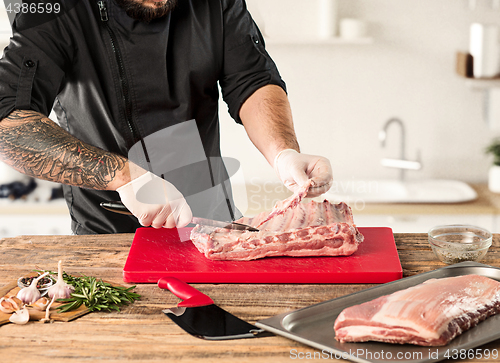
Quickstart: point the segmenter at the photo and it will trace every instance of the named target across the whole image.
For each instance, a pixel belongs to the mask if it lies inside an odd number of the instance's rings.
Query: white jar
[[[473,23],[470,27],[469,53],[473,56],[473,74],[475,78],[493,78],[498,76],[500,72],[499,64],[500,60],[499,33],[499,27],[495,24],[487,24]]]
[[[365,37],[367,33],[367,23],[361,20],[352,18],[344,18],[340,20],[339,27],[339,33],[341,38],[348,39],[356,39]]]
[[[336,36],[337,32],[337,26],[338,0],[319,0],[318,7],[318,34],[319,38],[323,39],[327,39]]]
[[[496,193],[500,193],[500,166],[496,165],[494,165],[490,167],[489,171],[488,186],[490,191]]]

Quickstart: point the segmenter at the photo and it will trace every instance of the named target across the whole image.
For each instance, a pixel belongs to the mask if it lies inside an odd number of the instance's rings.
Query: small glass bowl
[[[53,284],[53,280],[47,276],[44,278],[48,278],[50,281],[47,282],[39,287],[38,286],[39,293],[40,291],[41,296],[45,296],[48,290]],[[17,283],[19,288],[23,289],[22,288],[30,286],[30,283],[26,283],[22,281],[28,277],[22,277],[18,279]],[[35,278],[37,277],[36,275]]]
[[[467,261],[479,261],[485,256],[492,243],[492,234],[488,230],[478,227],[470,225],[443,225],[432,228],[428,233],[428,241],[439,260],[447,264],[452,264]]]

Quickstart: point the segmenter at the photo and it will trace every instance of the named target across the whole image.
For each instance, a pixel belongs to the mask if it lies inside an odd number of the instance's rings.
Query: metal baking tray
[[[312,358],[327,359],[341,358],[356,362],[374,362],[378,363],[393,362],[418,363],[439,361],[466,351],[494,340],[500,338],[500,314],[491,317],[460,335],[445,346],[439,347],[425,347],[408,344],[402,345],[376,342],[356,343],[341,343],[335,340],[334,323],[337,317],[344,308],[371,300],[421,283],[432,278],[441,278],[473,274],[485,276],[500,281],[500,269],[495,267],[473,262],[463,262],[429,272],[420,274],[367,289],[362,291],[262,320],[256,323],[258,327],[321,350]],[[292,357],[300,358],[298,350],[290,353]],[[472,350],[472,354],[477,358],[479,351]]]

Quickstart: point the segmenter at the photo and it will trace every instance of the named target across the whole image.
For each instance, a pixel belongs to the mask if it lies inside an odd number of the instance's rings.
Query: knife
[[[206,226],[223,228],[237,230],[245,230],[255,232],[260,231],[257,228],[247,225],[235,222],[226,222],[203,218],[193,217],[191,223]],[[112,201],[110,202],[101,202],[100,206],[105,209],[116,213],[128,215],[133,215],[121,201]]]
[[[158,282],[159,289],[167,289],[175,295],[184,300],[175,307],[162,310],[171,320],[188,333],[201,339],[212,340],[225,340],[273,336],[274,334],[259,328],[238,318],[221,308],[215,305],[212,299],[186,283],[174,277],[163,277]]]

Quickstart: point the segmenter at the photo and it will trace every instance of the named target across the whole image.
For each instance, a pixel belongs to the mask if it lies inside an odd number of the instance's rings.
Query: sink
[[[356,180],[334,181],[332,187],[324,196],[326,198],[336,202],[343,201],[347,203],[354,203],[358,201],[366,203],[456,203],[474,200],[477,198],[477,194],[468,184],[458,181],[452,180],[431,179],[427,180],[406,181],[404,182],[397,180]]]

